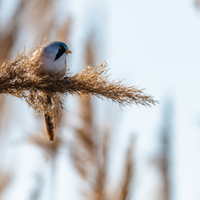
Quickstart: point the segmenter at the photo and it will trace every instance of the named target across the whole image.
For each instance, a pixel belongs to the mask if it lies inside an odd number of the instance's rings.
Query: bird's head
[[[66,62],[67,55],[70,53],[72,53],[68,48],[68,47],[65,43],[57,41],[55,41],[50,43],[49,43],[44,46],[40,56],[41,62],[42,60],[42,64],[40,67],[37,71],[38,74],[43,74],[53,72],[63,72],[65,73],[67,65]]]
[[[50,43],[46,45],[45,45],[42,53],[44,56],[49,58],[53,62],[58,62],[64,59],[65,60],[68,54],[71,53],[72,53],[68,48],[68,47],[65,43],[57,41],[55,41]]]

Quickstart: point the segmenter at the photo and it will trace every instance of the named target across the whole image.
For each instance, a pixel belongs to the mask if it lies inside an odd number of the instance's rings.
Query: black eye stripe
[[[59,50],[54,60],[55,61],[62,56],[65,52],[66,51],[64,47],[63,46],[59,46]]]

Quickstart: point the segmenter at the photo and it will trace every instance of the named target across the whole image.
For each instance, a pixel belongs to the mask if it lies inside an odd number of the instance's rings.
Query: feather
[[[55,131],[55,125],[53,121],[52,123],[51,117],[47,114],[44,115],[45,119],[45,125],[48,139],[51,141],[55,140],[54,139]],[[47,102],[50,106],[51,104],[51,99],[47,94]]]
[[[45,125],[48,139],[51,141],[55,140],[54,139],[55,130],[55,126],[53,122],[52,123],[50,118],[46,113],[45,115]]]

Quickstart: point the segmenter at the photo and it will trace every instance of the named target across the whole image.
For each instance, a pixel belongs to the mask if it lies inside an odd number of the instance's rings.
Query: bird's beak
[[[68,49],[64,52],[67,53],[73,53]]]

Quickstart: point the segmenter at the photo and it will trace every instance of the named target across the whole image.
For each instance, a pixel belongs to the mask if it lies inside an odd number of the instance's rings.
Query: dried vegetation
[[[54,122],[58,122],[60,118],[60,114],[62,109],[62,95],[66,94],[79,95],[84,94],[98,96],[96,97],[110,99],[122,106],[134,104],[138,105],[139,104],[149,106],[156,103],[156,102],[151,96],[144,94],[142,90],[134,86],[125,86],[121,80],[117,81],[113,81],[109,79],[107,62],[100,63],[96,67],[88,66],[78,73],[74,75],[68,74],[64,77],[59,74],[53,73],[43,76],[38,76],[34,74],[38,66],[37,65],[42,48],[42,45],[29,53],[23,52],[17,55],[15,59],[11,61],[5,61],[0,68],[0,94],[8,94],[13,95],[19,98],[23,98],[34,110],[43,114],[46,113],[51,116]],[[46,99],[47,94],[52,100],[52,106],[50,107]]]

